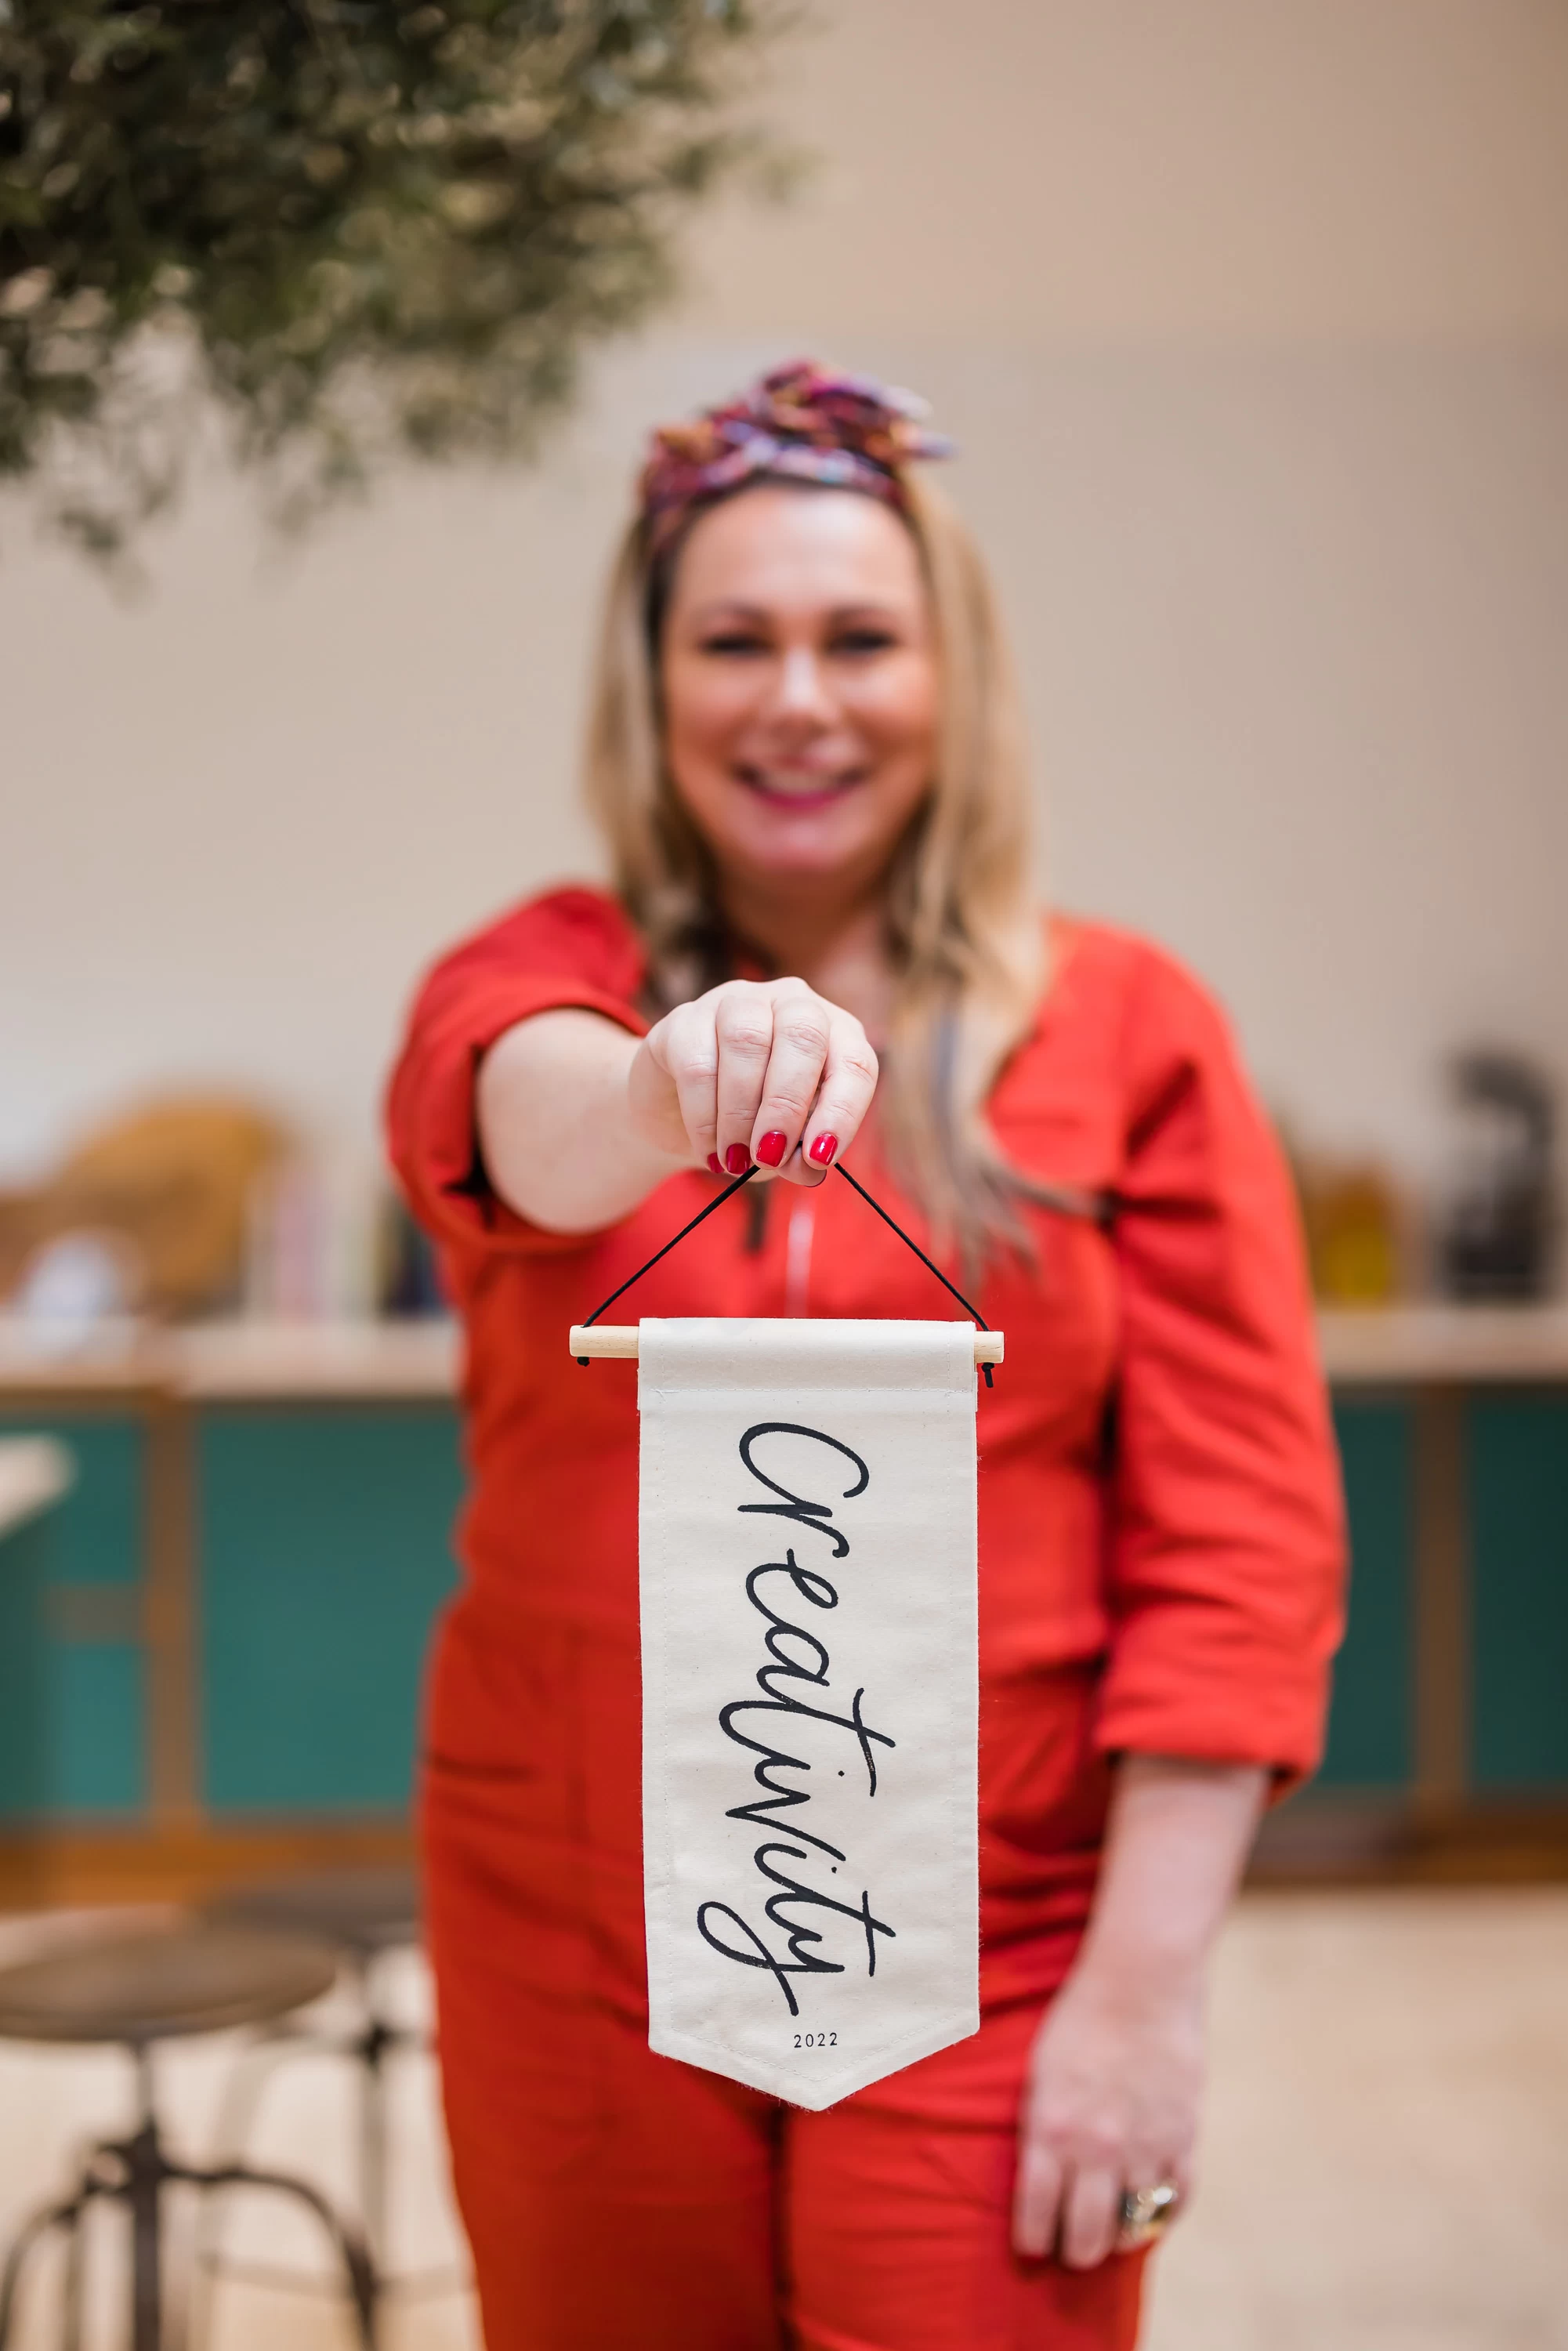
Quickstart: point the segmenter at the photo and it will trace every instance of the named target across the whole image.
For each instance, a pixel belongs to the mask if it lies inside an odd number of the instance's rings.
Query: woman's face
[[[878,882],[932,784],[939,710],[937,669],[927,593],[913,535],[891,509],[863,493],[764,485],[722,502],[697,519],[679,554],[666,609],[661,651],[664,757],[674,791],[727,875],[756,888],[816,880],[856,891]]]

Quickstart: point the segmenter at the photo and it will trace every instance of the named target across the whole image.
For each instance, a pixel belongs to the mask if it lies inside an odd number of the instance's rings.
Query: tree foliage
[[[261,467],[277,512],[298,517],[399,450],[423,455],[516,453],[570,392],[586,345],[640,319],[672,283],[671,233],[681,212],[741,150],[730,120],[735,69],[766,0],[0,0],[0,475],[37,477],[56,519],[92,550],[111,554],[180,482],[197,417],[215,396],[238,456]]]

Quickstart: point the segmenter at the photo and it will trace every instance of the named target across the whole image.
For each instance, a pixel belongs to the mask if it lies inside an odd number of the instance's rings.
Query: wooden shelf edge
[[[1436,1805],[1404,1795],[1304,1794],[1267,1817],[1245,1880],[1253,1888],[1412,1885],[1469,1886],[1568,1882],[1568,1795],[1522,1800],[1469,1798]]]
[[[404,1816],[311,1821],[294,1819],[155,1829],[139,1825],[0,1829],[0,1911],[158,1903],[199,1903],[255,1880],[339,1867],[382,1866],[409,1862],[414,1854],[412,1825]]]
[[[155,1830],[141,1826],[0,1830],[0,1911],[160,1903],[199,1903],[247,1882],[327,1868],[398,1865],[413,1859],[414,1835],[408,1819],[381,1816],[373,1819],[273,1820]],[[1568,1795],[1532,1802],[1473,1801],[1436,1811],[1400,1797],[1323,1795],[1300,1797],[1267,1820],[1246,1881],[1255,1890],[1418,1886],[1474,1886],[1568,1882]]]

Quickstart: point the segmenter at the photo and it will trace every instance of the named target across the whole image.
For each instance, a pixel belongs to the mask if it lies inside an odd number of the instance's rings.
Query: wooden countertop
[[[1317,1318],[1324,1373],[1334,1386],[1435,1384],[1568,1383],[1568,1304],[1554,1302],[1524,1306],[1464,1306],[1426,1303],[1376,1310],[1321,1310]]]
[[[387,1322],[287,1323],[241,1321],[193,1326],[176,1334],[183,1392],[196,1400],[287,1399],[291,1397],[416,1399],[449,1396],[456,1388],[461,1342],[456,1324],[433,1319]]]
[[[73,1468],[67,1447],[47,1437],[0,1438],[0,1540],[61,1498],[72,1481]]]
[[[99,1332],[73,1348],[42,1346],[16,1322],[0,1317],[0,1403],[23,1396],[106,1402],[152,1395],[212,1403],[256,1401],[434,1400],[453,1394],[458,1374],[461,1342],[455,1327],[444,1322],[281,1322],[234,1320],[160,1331],[130,1324]],[[1464,1307],[1428,1303],[1380,1310],[1323,1310],[1317,1319],[1325,1374],[1335,1387],[1568,1382],[1568,1303],[1520,1307]]]
[[[151,1395],[202,1401],[375,1399],[436,1399],[455,1392],[461,1343],[455,1324],[437,1319],[400,1322],[282,1322],[234,1319],[166,1329],[129,1322],[103,1328],[73,1345],[41,1342],[16,1319],[0,1316],[0,1399],[20,1395],[110,1402]]]

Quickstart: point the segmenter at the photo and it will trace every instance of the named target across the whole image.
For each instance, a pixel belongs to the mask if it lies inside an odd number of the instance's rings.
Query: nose
[[[805,723],[831,724],[836,713],[825,670],[813,647],[800,644],[786,649],[778,674],[772,706],[774,716]]]

